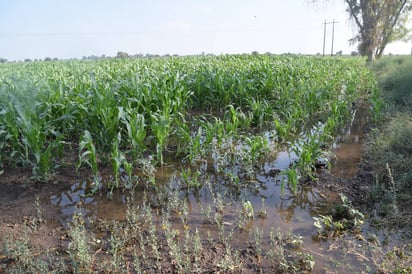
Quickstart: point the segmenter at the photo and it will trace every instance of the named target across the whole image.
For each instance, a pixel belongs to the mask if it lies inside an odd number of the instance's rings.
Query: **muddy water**
[[[331,169],[331,173],[339,177],[344,178],[351,178],[356,175],[360,161],[362,152],[362,143],[364,135],[363,133],[367,120],[367,107],[362,107],[354,111],[351,121],[348,126],[344,130],[342,136],[339,138],[337,143],[335,144],[332,152],[336,155],[336,160],[333,165]]]
[[[316,269],[322,270],[325,258],[321,255],[327,253],[327,243],[320,242],[312,237],[318,233],[313,225],[313,217],[327,214],[332,207],[339,202],[339,196],[335,193],[327,193],[308,187],[299,189],[298,193],[292,194],[286,187],[283,194],[281,190],[281,183],[284,179],[283,175],[277,174],[279,170],[283,170],[287,168],[293,158],[287,152],[282,152],[275,161],[265,164],[264,169],[261,174],[256,175],[257,181],[238,189],[220,184],[213,183],[223,179],[213,174],[207,174],[205,181],[211,182],[209,185],[198,190],[180,190],[176,181],[178,167],[172,166],[161,168],[157,171],[156,181],[159,188],[155,191],[146,194],[155,210],[169,205],[174,195],[180,203],[184,200],[188,210],[188,225],[192,228],[197,228],[201,235],[211,235],[218,238],[218,227],[209,221],[214,218],[216,210],[213,206],[212,218],[208,219],[204,213],[208,204],[215,204],[217,195],[221,197],[222,209],[219,214],[224,227],[225,231],[234,231],[233,246],[245,246],[250,242],[252,233],[259,229],[264,235],[262,248],[269,248],[269,234],[272,229],[278,229],[283,232],[290,232],[302,236],[304,243],[305,250],[313,254],[316,261]],[[64,192],[51,196],[51,203],[59,207],[61,212],[61,222],[66,225],[74,213],[78,204],[82,204],[81,210],[85,216],[93,219],[126,220],[126,214],[128,193],[115,192],[110,200],[104,195],[89,197],[91,186],[86,181],[72,186]],[[250,201],[254,208],[255,218],[241,220],[242,204],[246,201]],[[134,195],[134,204],[142,206],[144,198],[143,191],[137,191]],[[259,217],[258,213],[262,208],[262,200],[267,213],[265,217]],[[157,223],[161,223],[161,217],[154,217]],[[176,218],[177,226],[180,222],[180,218]]]
[[[317,232],[313,224],[313,217],[328,214],[333,207],[340,202],[338,193],[320,191],[311,187],[300,187],[298,192],[293,194],[286,187],[282,193],[282,182],[286,179],[280,172],[287,169],[296,156],[287,152],[279,152],[275,160],[265,163],[260,173],[256,174],[256,180],[237,188],[232,185],[225,184],[225,179],[217,174],[205,172],[201,177],[203,187],[197,190],[184,188],[179,184],[179,171],[182,167],[176,164],[158,169],[156,175],[156,189],[146,190],[146,195],[141,188],[134,192],[133,205],[143,206],[144,196],[155,210],[167,207],[174,201],[187,205],[188,215],[188,225],[192,228],[196,227],[202,236],[208,233],[217,234],[217,226],[210,223],[206,213],[208,205],[213,205],[212,220],[215,216],[217,198],[222,205],[219,209],[219,217],[224,225],[226,231],[235,231],[234,244],[243,245],[250,240],[250,234],[258,229],[264,233],[263,243],[268,243],[270,230],[278,228],[283,232],[290,232],[302,236],[305,250],[314,256],[316,263],[315,272],[322,270],[327,263],[327,259],[334,256],[330,250],[330,242],[319,242],[314,236]],[[61,210],[60,221],[65,225],[70,221],[79,203],[84,216],[94,219],[125,220],[129,192],[115,191],[110,199],[104,194],[90,195],[92,187],[89,182],[79,182],[63,192],[50,196],[50,202]],[[332,173],[343,178],[352,178],[356,173],[361,154],[362,132],[366,121],[364,110],[359,110],[354,113],[351,121],[334,148],[337,160],[332,167]],[[255,218],[246,220],[241,218],[242,206],[247,200],[253,205]],[[266,213],[266,217],[259,217],[258,213],[263,207],[263,200]],[[160,216],[154,219],[160,222]]]

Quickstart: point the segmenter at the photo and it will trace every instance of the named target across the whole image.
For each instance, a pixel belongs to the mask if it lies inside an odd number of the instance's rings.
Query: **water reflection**
[[[331,169],[331,173],[342,178],[351,178],[356,175],[360,161],[362,153],[362,148],[361,143],[363,140],[363,131],[365,127],[367,121],[368,113],[367,114],[368,109],[365,107],[359,107],[353,114],[350,124],[345,128],[344,133],[341,137],[338,143],[335,144],[333,151],[336,157],[336,160]]]
[[[268,233],[273,226],[288,229],[307,229],[305,234],[309,235],[312,231],[313,217],[324,213],[325,208],[323,204],[325,199],[310,187],[300,187],[297,192],[292,194],[286,186],[283,194],[281,190],[281,185],[285,178],[280,171],[286,169],[296,156],[282,151],[276,160],[265,164],[261,173],[256,174],[256,181],[241,186],[237,186],[226,182],[227,178],[217,173],[203,172],[200,179],[203,186],[199,189],[181,187],[179,176],[176,171],[178,167],[172,166],[160,168],[156,175],[157,187],[142,187],[131,195],[129,191],[121,190],[114,191],[110,199],[102,192],[91,196],[93,186],[88,182],[82,182],[74,185],[62,192],[51,196],[51,203],[59,207],[62,215],[62,222],[69,222],[80,202],[83,216],[100,219],[125,220],[127,199],[133,197],[133,205],[142,206],[145,200],[153,207],[160,210],[169,205],[173,199],[179,202],[185,201],[193,224],[202,224],[204,217],[201,212],[209,204],[216,204],[216,199],[220,199],[224,206],[222,217],[225,222],[231,223],[236,222],[242,202],[249,200],[256,212],[262,207],[262,198],[268,214],[265,218],[257,218],[249,221],[250,230],[257,227]]]
[[[300,186],[296,192],[291,192],[286,186],[283,193],[281,185],[287,179],[281,172],[287,169],[297,158],[296,154],[285,151],[280,151],[274,160],[263,163],[250,182],[240,175],[240,167],[234,167],[225,171],[236,175],[242,182],[239,186],[228,178],[227,174],[217,172],[210,162],[204,162],[197,168],[200,172],[199,179],[201,188],[192,188],[182,183],[183,179],[179,171],[183,165],[177,164],[159,168],[156,172],[156,186],[149,185],[145,186],[141,185],[132,194],[125,190],[115,190],[109,199],[104,191],[92,196],[90,195],[93,188],[90,182],[80,182],[61,192],[51,196],[51,203],[60,208],[62,216],[62,222],[67,225],[80,202],[83,216],[100,219],[119,220],[126,220],[127,200],[133,198],[132,203],[140,209],[146,200],[150,206],[159,212],[173,202],[184,203],[187,207],[189,215],[188,224],[192,227],[196,227],[200,233],[205,235],[209,232],[216,233],[216,227],[210,222],[205,221],[205,208],[209,205],[216,207],[216,200],[220,200],[222,207],[219,211],[222,221],[229,230],[236,230],[235,242],[244,243],[248,240],[249,234],[257,228],[267,236],[272,228],[278,228],[282,231],[288,231],[303,236],[305,248],[313,251],[318,254],[324,252],[325,243],[319,241],[318,237],[311,237],[316,233],[316,229],[313,225],[313,217],[328,214],[333,207],[341,201],[338,193],[323,192],[311,187]],[[339,143],[335,145],[335,152],[338,159],[332,170],[337,175],[344,177],[355,174],[360,157],[360,143],[364,124],[362,112],[355,112],[353,119]],[[254,208],[255,218],[245,220],[240,230],[238,224],[242,204],[248,200]],[[257,213],[262,206],[262,198],[267,213],[265,217],[257,217]],[[218,209],[213,207],[213,216]],[[161,217],[155,217],[160,223]]]
[[[326,242],[319,242],[318,237],[311,237],[316,234],[316,229],[313,225],[313,217],[326,214],[337,202],[338,195],[321,192],[311,187],[299,187],[296,193],[292,193],[286,186],[282,194],[281,187],[282,183],[286,178],[280,171],[287,169],[291,163],[296,159],[296,155],[285,152],[281,152],[275,160],[265,163],[255,177],[255,181],[242,184],[240,187],[228,182],[224,174],[217,174],[203,166],[199,179],[203,186],[198,189],[182,185],[182,177],[177,170],[181,170],[181,166],[170,166],[159,168],[156,174],[156,187],[150,186],[139,186],[133,193],[123,190],[115,190],[110,199],[102,191],[90,197],[93,186],[87,182],[82,182],[74,185],[62,192],[51,196],[51,203],[59,207],[62,215],[61,220],[66,227],[80,203],[83,216],[95,219],[117,220],[121,221],[126,220],[127,202],[131,198],[136,210],[140,210],[145,202],[151,206],[154,212],[159,212],[177,201],[180,211],[183,202],[187,208],[188,214],[187,224],[192,228],[196,228],[201,235],[211,235],[218,238],[219,231],[214,219],[218,211],[225,230],[234,232],[233,246],[242,246],[247,244],[250,239],[250,234],[259,229],[267,239],[263,243],[262,248],[269,248],[269,241],[268,236],[273,228],[302,236],[305,248],[319,254],[325,252]],[[255,218],[251,219],[242,219],[239,214],[242,210],[242,204],[248,200],[254,208]],[[266,212],[266,217],[259,217],[257,213],[262,207],[263,199]],[[154,215],[154,223],[160,227],[162,216]],[[211,208],[211,218],[208,222],[205,213],[209,204]],[[173,216],[177,230],[181,221],[179,216]],[[217,201],[222,204],[221,209],[216,206]]]

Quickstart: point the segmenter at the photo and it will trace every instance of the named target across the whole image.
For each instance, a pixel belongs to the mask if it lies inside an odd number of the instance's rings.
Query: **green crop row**
[[[77,159],[76,167],[89,166],[97,180],[101,166],[111,166],[114,178],[112,186],[118,187],[118,175],[121,170],[143,167],[149,158],[154,164],[161,165],[173,158],[194,164],[207,159],[214,161],[215,170],[220,173],[227,165],[253,164],[275,151],[279,144],[304,136],[296,152],[302,159],[300,173],[307,172],[319,154],[318,150],[331,142],[336,132],[345,122],[355,101],[369,90],[374,89],[375,82],[373,76],[360,59],[321,58],[297,56],[270,56],[227,55],[223,56],[176,57],[145,59],[110,59],[94,61],[71,61],[0,64],[0,168],[17,166],[30,167],[35,178],[46,181],[57,171],[59,165],[69,165],[75,154]]]

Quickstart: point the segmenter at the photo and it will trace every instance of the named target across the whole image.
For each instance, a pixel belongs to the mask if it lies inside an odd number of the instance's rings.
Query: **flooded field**
[[[261,250],[271,250],[269,235],[275,230],[296,235],[302,242],[301,250],[312,256],[315,263],[314,272],[323,271],[328,268],[339,270],[333,262],[337,260],[341,261],[341,271],[351,264],[351,271],[361,271],[365,266],[353,255],[349,255],[343,259],[340,252],[331,251],[332,241],[319,238],[317,229],[314,225],[314,217],[331,214],[333,208],[343,203],[338,193],[315,187],[309,184],[300,186],[295,193],[287,186],[282,188],[282,184],[287,178],[283,173],[297,157],[293,153],[279,152],[275,160],[263,164],[261,173],[256,174],[256,181],[237,187],[232,184],[225,184],[225,179],[207,169],[207,163],[200,167],[201,172],[195,177],[203,186],[189,188],[182,184],[182,164],[170,165],[158,168],[155,175],[156,186],[146,187],[137,185],[134,190],[114,190],[110,196],[104,191],[93,194],[93,183],[89,181],[78,182],[57,191],[51,191],[48,197],[43,193],[37,193],[42,207],[47,208],[45,212],[54,216],[46,216],[67,229],[75,216],[80,211],[94,237],[103,241],[107,234],[101,232],[97,224],[102,221],[123,223],[127,221],[127,213],[132,207],[138,215],[150,208],[155,226],[161,231],[163,214],[172,214],[172,226],[183,234],[186,227],[200,234],[203,242],[209,237],[217,239],[222,230],[231,235],[233,248],[246,248],[251,245],[255,233],[261,233]],[[356,168],[361,156],[359,139],[351,137],[359,130],[352,127],[360,126],[356,121],[351,124],[351,134],[345,135],[345,143],[336,145],[335,151],[339,159],[331,169],[338,176],[349,177],[356,173]],[[3,192],[9,194],[2,197],[2,205],[24,202],[29,203],[22,208],[32,207],[33,199],[25,200],[31,191],[22,187],[9,185]],[[355,154],[349,150],[354,145],[357,150]],[[250,209],[245,209],[245,205],[250,205]],[[184,223],[180,218],[185,215]],[[348,164],[355,168],[349,169]],[[353,143],[348,143],[352,140],[357,140]]]
[[[199,167],[200,172],[195,176],[202,186],[189,188],[182,184],[181,163],[158,168],[155,175],[156,187],[137,186],[135,190],[116,190],[109,196],[103,192],[93,194],[93,183],[85,181],[73,184],[68,188],[43,199],[41,203],[49,203],[57,208],[56,218],[66,228],[80,208],[85,219],[90,221],[105,220],[120,222],[126,222],[130,204],[136,211],[144,211],[147,206],[152,209],[155,226],[162,227],[162,214],[175,214],[173,224],[182,234],[186,227],[198,231],[200,235],[206,235],[217,238],[220,229],[233,234],[232,243],[234,247],[244,248],[250,245],[252,235],[257,231],[263,235],[261,249],[270,250],[269,235],[274,229],[301,237],[303,244],[302,249],[313,257],[315,262],[315,272],[331,267],[331,261],[342,260],[342,270],[351,265],[351,271],[361,271],[364,267],[355,255],[348,255],[343,261],[340,253],[331,251],[334,242],[318,238],[318,229],[314,226],[314,218],[331,214],[334,208],[342,204],[340,195],[336,192],[314,187],[310,184],[301,186],[294,192],[288,187],[282,187],[282,182],[288,179],[283,173],[296,159],[294,152],[278,152],[276,160],[262,164],[262,172],[256,175],[256,181],[238,187],[225,183],[225,179],[207,169],[207,163]],[[361,138],[365,121],[360,121],[365,117],[359,114],[362,110],[358,110],[354,115],[342,138],[342,143],[335,144],[334,151],[337,159],[332,167],[332,173],[343,178],[351,178],[356,174],[361,155]],[[250,205],[251,216],[245,216],[245,205]],[[180,218],[183,214],[186,218],[183,224]]]
[[[54,269],[69,272],[123,271],[128,273],[247,272],[359,272],[371,269],[376,265],[368,259],[370,229],[363,226],[364,216],[341,192],[339,186],[364,195],[357,182],[349,184],[356,175],[361,156],[362,135],[367,110],[354,110],[355,106],[375,84],[373,76],[358,59],[321,59],[305,57],[260,55],[256,56],[235,56],[110,60],[95,63],[83,62],[26,65],[21,75],[27,75],[28,81],[12,78],[17,67],[3,67],[5,75],[0,81],[0,102],[11,102],[0,106],[0,145],[2,149],[0,168],[1,191],[5,193],[0,202],[4,255],[0,255],[2,269],[17,269],[38,272]],[[336,158],[327,154],[332,145]],[[336,140],[342,127],[346,129]]]
[[[288,180],[284,172],[298,159],[294,152],[280,151],[273,161],[263,163],[259,173],[255,175],[255,180],[238,186],[226,183],[227,179],[212,171],[206,162],[199,166],[199,172],[190,174],[189,179],[199,182],[192,188],[183,183],[182,170],[189,170],[187,165],[177,163],[157,168],[154,174],[156,185],[137,185],[132,189],[120,189],[110,192],[101,191],[93,193],[94,183],[90,181],[77,182],[57,191],[50,191],[48,195],[44,193],[37,193],[41,207],[47,208],[46,212],[56,225],[69,229],[73,220],[80,212],[94,238],[105,242],[111,233],[102,229],[101,222],[126,223],[131,209],[142,218],[148,218],[147,212],[148,208],[152,219],[148,222],[154,224],[158,231],[162,230],[164,214],[170,217],[172,227],[182,234],[187,230],[198,233],[203,242],[208,238],[219,239],[223,233],[230,235],[232,248],[245,249],[253,245],[254,240],[259,234],[260,248],[266,252],[271,249],[270,238],[274,231],[293,234],[300,242],[298,250],[305,253],[315,262],[313,271],[316,273],[331,269],[341,272],[350,266],[350,271],[362,271],[365,266],[359,255],[349,253],[343,259],[340,250],[333,250],[334,241],[319,237],[318,230],[314,225],[314,218],[331,214],[336,207],[343,204],[339,193],[315,187],[310,184],[302,185],[295,191],[283,183]],[[335,160],[331,172],[340,178],[351,178],[356,174],[361,155],[361,141],[364,122],[359,114],[361,110],[357,110],[341,138],[341,142],[334,145]],[[8,185],[2,192],[9,194],[2,196],[2,204],[26,202],[33,203],[33,199],[25,200],[31,191],[19,186]],[[127,176],[123,170],[122,180],[126,180]],[[24,208],[33,206],[28,203]]]

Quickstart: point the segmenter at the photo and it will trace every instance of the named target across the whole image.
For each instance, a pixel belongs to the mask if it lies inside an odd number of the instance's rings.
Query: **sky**
[[[288,53],[314,54],[323,52],[324,22],[337,22],[334,26],[333,52],[342,50],[345,55],[356,50],[356,46],[350,46],[348,40],[355,35],[356,29],[349,19],[343,0],[320,0],[316,5],[309,0],[142,0],[0,0],[0,58],[5,58],[9,60],[40,59],[47,57],[65,59],[96,55],[115,56],[119,50],[131,54],[169,54],[188,55],[206,53],[220,54],[249,53],[256,51],[262,53],[269,52],[277,54]],[[389,45],[385,53],[410,54],[412,42]],[[326,24],[325,54],[330,54],[332,49],[332,24]]]

